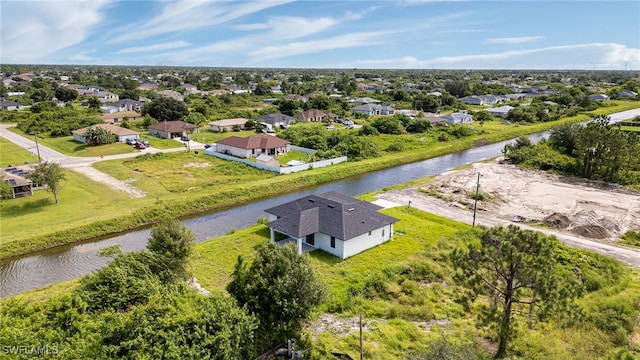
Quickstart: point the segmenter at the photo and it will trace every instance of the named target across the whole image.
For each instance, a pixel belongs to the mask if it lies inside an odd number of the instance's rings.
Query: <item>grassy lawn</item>
[[[295,160],[306,162],[308,161],[309,155],[306,154],[298,151],[290,151],[290,152],[284,155],[278,156],[276,157],[279,161],[282,164],[286,164],[290,161]]]
[[[125,193],[112,190],[89,180],[85,177],[68,170],[59,193],[59,203],[55,204],[52,194],[44,190],[35,191],[33,196],[20,198],[0,202],[0,243],[4,246],[15,246],[9,243],[16,243],[18,248],[23,241],[32,237],[46,234],[67,228],[90,224],[98,220],[111,218],[114,213],[126,214],[132,210],[129,196]],[[143,202],[139,202],[139,206],[143,206]]]
[[[235,132],[234,131],[228,132],[218,132],[210,131],[208,127],[200,128],[199,132],[191,135],[191,139],[198,142],[206,144],[212,144],[222,139],[227,138],[232,136],[243,137],[249,137],[258,134],[254,131],[250,131],[246,130]]]
[[[0,164],[1,167],[6,167],[9,165],[18,165],[28,163],[37,163],[38,161],[37,152],[35,148],[31,151],[25,149],[14,144],[8,140],[4,138],[0,137],[0,147],[1,151]]]
[[[131,146],[123,143],[118,143],[96,146],[91,146],[75,141],[72,136],[58,137],[43,137],[41,133],[39,136],[39,143],[50,148],[66,155],[82,157],[93,157],[139,152]],[[33,138],[23,132],[16,127],[11,127],[9,130],[27,138]]]
[[[184,147],[184,143],[171,139],[164,139],[153,136],[151,136],[147,133],[143,133],[139,133],[139,137],[141,140],[145,140],[149,141],[150,145],[155,148],[160,149],[168,149],[175,148]]]

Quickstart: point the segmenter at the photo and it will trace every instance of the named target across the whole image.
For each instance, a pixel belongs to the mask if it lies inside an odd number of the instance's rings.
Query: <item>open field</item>
[[[38,159],[36,149],[31,152],[23,148],[16,145],[9,141],[4,138],[0,137],[0,150],[1,148],[0,166],[5,167],[9,165],[15,165],[27,163],[37,163]]]

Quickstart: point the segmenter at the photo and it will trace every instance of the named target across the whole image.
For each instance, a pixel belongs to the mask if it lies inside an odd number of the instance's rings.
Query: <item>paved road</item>
[[[115,159],[120,159],[134,157],[145,153],[174,152],[185,151],[185,147],[180,147],[169,149],[157,149],[152,147],[142,150],[139,152],[113,155],[101,157],[76,157],[63,154],[40,144],[36,147],[35,138],[26,138],[7,129],[10,127],[15,126],[15,124],[0,124],[0,136],[5,138],[15,144],[36,154],[39,148],[40,157],[44,161],[49,161],[58,163],[64,167],[68,168],[83,167],[89,166],[96,162]],[[204,144],[193,141],[189,141],[189,145],[192,150],[204,149]]]

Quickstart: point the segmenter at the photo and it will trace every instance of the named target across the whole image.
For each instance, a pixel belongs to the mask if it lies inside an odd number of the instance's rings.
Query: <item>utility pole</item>
[[[477,204],[479,194],[480,178],[481,174],[479,173],[478,172],[477,183],[476,193],[475,195],[474,208],[473,217],[472,228],[475,227],[476,216]]]
[[[360,360],[363,360],[363,337],[362,320],[362,316],[360,313],[359,317],[359,321],[360,341]]]
[[[36,146],[38,158],[38,162],[41,163],[41,158],[40,154],[38,141],[37,132],[33,132],[30,134],[33,134],[35,139]]]

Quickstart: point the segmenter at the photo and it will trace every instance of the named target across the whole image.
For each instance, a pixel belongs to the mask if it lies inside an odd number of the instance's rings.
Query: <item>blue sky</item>
[[[154,65],[233,67],[441,69],[539,69],[640,70],[640,1],[505,1],[451,1],[435,0],[335,1],[287,0],[227,1],[205,0],[158,1],[68,0],[2,0],[0,4],[1,26],[0,63],[6,64]]]

